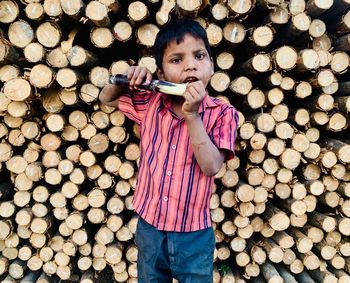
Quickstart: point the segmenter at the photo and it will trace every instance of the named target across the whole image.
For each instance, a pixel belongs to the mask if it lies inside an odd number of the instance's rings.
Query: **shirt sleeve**
[[[234,157],[235,145],[237,132],[238,122],[238,114],[236,110],[232,105],[227,105],[221,112],[218,117],[214,126],[213,131],[213,142],[219,149],[223,149],[227,150],[226,159],[230,159]]]
[[[121,96],[119,98],[118,107],[119,105],[119,110],[125,114],[128,118],[134,121],[138,124],[141,124],[141,122],[147,110],[152,96],[152,92],[148,91],[142,91],[140,92],[127,92]]]

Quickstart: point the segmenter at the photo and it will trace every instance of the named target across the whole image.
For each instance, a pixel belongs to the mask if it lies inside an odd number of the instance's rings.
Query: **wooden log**
[[[337,38],[333,43],[333,47],[334,45],[335,50],[344,51],[349,51],[348,45],[349,39],[348,35],[344,35],[344,36]]]
[[[67,58],[69,62],[70,65],[74,67],[90,67],[96,65],[98,60],[94,54],[93,53],[86,50],[80,46],[75,45],[67,53]]]
[[[43,8],[45,12],[48,16],[53,17],[59,18],[62,17],[63,13],[63,11],[59,1],[55,0],[45,0],[43,4]]]
[[[304,0],[293,0],[289,2],[288,7],[291,14],[294,15],[298,14],[305,11],[306,4]]]
[[[238,3],[234,1],[229,0],[227,3],[227,7],[229,11],[230,14],[235,16],[236,17],[243,17],[249,13],[253,8],[255,3],[252,1],[248,1],[244,3]]]
[[[290,217],[291,226],[296,227],[300,227],[298,228],[305,226],[306,222],[307,224],[308,218],[306,214],[304,214],[299,216],[294,214],[291,214]]]
[[[94,27],[91,31],[90,36],[91,42],[98,48],[109,48],[113,44],[114,38],[113,32],[109,28],[105,27]]]
[[[18,60],[19,56],[18,52],[15,47],[11,45],[12,44],[4,39],[3,38],[0,42],[0,51],[1,49],[0,57],[0,61],[1,65],[5,64],[12,63],[16,62]]]
[[[156,25],[152,24],[143,24],[145,25],[141,25],[136,31],[136,37],[139,44],[144,46],[147,48],[149,48],[153,46],[155,39],[156,36],[159,30],[159,29]]]
[[[296,283],[298,282],[294,276],[288,271],[286,267],[281,265],[277,265],[276,267],[278,272],[282,278],[283,278],[284,282]]]
[[[258,130],[263,133],[268,133],[273,131],[275,127],[276,123],[271,114],[265,113],[261,113],[263,114],[256,114],[255,116],[251,117],[252,121],[254,121],[256,125]]]
[[[278,272],[274,266],[271,262],[266,262],[261,266],[261,270],[264,277],[267,282],[273,282],[275,283],[284,282],[284,280]]]
[[[97,1],[91,1],[86,5],[85,14],[89,20],[90,19],[96,26],[109,26],[110,24],[110,20],[108,16],[108,7],[102,3]]]
[[[263,178],[264,180],[265,173],[263,169],[259,168],[252,168],[248,170],[247,169],[246,177],[247,175],[248,184],[254,186],[256,186],[262,184]]]
[[[0,67],[0,80],[3,82],[5,82],[11,79],[15,78],[19,76],[19,68],[14,65],[5,65]],[[2,97],[4,97],[3,94]]]
[[[262,107],[263,106],[264,106],[266,98],[265,99],[265,95],[261,90],[257,89],[254,89],[250,91],[247,96],[247,102],[250,108],[251,107],[253,109],[257,109]]]
[[[162,26],[169,22],[170,18],[171,18],[170,14],[174,9],[176,4],[175,2],[170,0],[165,0],[167,1],[163,1],[161,6],[159,10],[157,11],[156,16],[156,21],[158,25]]]
[[[88,238],[88,234],[86,230],[87,229],[81,228],[83,229],[78,229],[73,232],[72,237],[72,241],[78,245],[78,246],[82,246],[87,244]]]
[[[208,39],[210,45],[215,47],[219,45],[223,38],[223,33],[221,27],[217,25],[214,23],[210,23],[206,28]]]
[[[265,212],[263,215],[264,218],[269,221],[269,223],[274,230],[278,231],[282,231],[286,229],[290,224],[289,218],[284,212],[280,210],[276,207],[270,204],[268,204],[267,203]]]
[[[267,142],[267,149],[270,154],[277,157],[282,155],[281,154],[285,151],[285,146],[286,146],[284,141],[278,138],[269,138]]]
[[[303,34],[304,33],[309,30],[311,23],[311,19],[309,15],[304,11],[301,12],[296,14],[292,15],[290,23],[289,23],[285,29],[286,37],[290,41],[295,40],[299,41]],[[286,16],[283,17],[286,18]]]
[[[310,25],[309,30],[309,34],[314,38],[320,37],[321,36],[325,34],[326,29],[326,25],[322,20],[318,19],[313,19]]]
[[[329,119],[326,129],[334,132],[338,132],[347,129],[348,125],[348,123],[345,116],[341,113],[334,113]]]
[[[347,30],[349,30],[349,16],[350,16],[349,12],[343,13],[342,11],[341,13],[341,17],[337,22],[336,24],[332,25],[330,25],[330,30],[338,34],[342,34],[347,33]],[[339,6],[339,3],[336,3],[338,4],[333,6]]]
[[[5,96],[12,100],[17,101],[24,101],[32,97],[32,89],[30,83],[26,80],[19,78],[15,78],[5,83],[4,88],[4,92]]]
[[[83,9],[85,8],[85,4],[80,0],[74,0],[73,2],[69,2],[69,1],[64,0],[62,1],[61,2],[61,6],[64,13],[72,17],[77,17],[81,14],[83,13]]]
[[[66,141],[70,141],[73,142],[78,140],[79,134],[78,129],[73,126],[69,125],[66,125],[63,130],[61,135],[62,139]]]
[[[228,52],[222,52],[216,56],[216,62],[218,66],[221,70],[227,70],[231,69],[234,63],[234,56],[232,53]]]
[[[59,68],[63,68],[68,66],[69,62],[65,52],[63,50],[60,46],[58,47],[57,47],[48,52],[46,56],[46,61],[49,66]]]
[[[287,7],[286,7],[282,5],[279,5],[274,8],[276,9],[271,10],[265,22],[271,23],[276,26],[285,24],[288,22],[290,15],[289,15]],[[280,4],[280,2],[277,3]]]
[[[1,4],[0,8],[1,14],[0,13],[1,23],[7,24],[12,22],[16,19],[19,14],[19,8],[16,2],[14,1],[3,1]]]
[[[9,267],[8,271],[10,276],[15,279],[21,279],[24,275],[24,271],[25,273],[26,267],[25,262],[21,261],[17,259],[18,260],[13,261],[9,266]]]
[[[284,150],[280,157],[281,164],[286,168],[293,170],[294,169],[298,166],[301,160],[301,154],[297,151],[292,149],[288,149],[288,148]]]
[[[44,8],[42,4],[38,3],[29,3],[25,8],[25,13],[28,18],[35,21],[42,21],[44,16]]]
[[[192,18],[196,17],[196,16],[199,11],[201,7],[202,2],[200,1],[193,1],[189,3],[185,1],[180,1],[176,3],[176,8],[175,6],[176,14],[180,17],[188,17]]]
[[[226,73],[222,72],[215,72],[211,78],[210,83],[210,84],[215,91],[220,92],[224,92],[229,86],[230,82],[230,78]]]
[[[79,85],[83,82],[84,78],[77,70],[75,70],[68,68],[62,68],[57,72],[56,79],[56,80],[62,87],[67,88],[76,87],[74,86]]]
[[[61,39],[61,31],[58,25],[54,23],[50,22],[44,22],[38,26],[35,32],[38,42],[45,47],[49,48],[53,48],[57,46],[59,43]]]
[[[266,72],[270,70],[271,68],[271,60],[268,54],[263,53],[259,53],[247,61],[242,64],[238,67],[240,72],[250,74],[257,74]]]
[[[295,129],[292,126],[292,125],[287,122],[280,122],[276,124],[275,131],[274,131],[277,137],[283,140],[292,138],[293,137],[295,133]]]
[[[310,251],[311,251],[313,244],[312,240],[304,234],[295,228],[294,227],[290,227],[290,228],[288,231],[293,237],[296,241],[296,245],[297,249],[300,253],[307,253]]]
[[[297,66],[294,70],[294,71],[299,73],[306,72],[314,70],[317,70],[319,66],[319,58],[317,52],[313,49],[304,49],[298,52]]]
[[[337,278],[326,269],[326,270],[323,271],[319,270],[310,270],[309,272],[312,278],[313,278],[317,281],[320,280],[326,282],[336,282],[338,281]]]
[[[271,55],[275,67],[284,70],[289,70],[295,67],[297,60],[297,54],[295,50],[292,47],[288,46],[283,46],[273,51]]]
[[[350,279],[349,275],[345,272],[342,270],[341,270],[330,268],[331,272],[338,278],[338,282],[341,283],[343,283]]]
[[[282,81],[280,85],[281,89],[286,91],[289,92],[293,90],[296,84],[295,80],[293,78],[289,77],[285,76],[287,77],[283,77]]]
[[[321,2],[315,1],[311,1],[306,4],[306,9],[311,16],[316,17],[327,11],[329,9],[330,9],[333,4],[333,1],[327,1]]]
[[[346,71],[349,66],[349,59],[347,53],[342,51],[338,51],[332,53],[331,68],[334,73],[342,73],[346,72]]]
[[[295,83],[294,79],[293,79],[290,77],[284,77],[282,80],[281,84],[280,86],[282,90],[289,91],[289,92],[294,89],[296,83]]]
[[[350,219],[346,217],[337,216],[338,228],[339,231],[342,235],[349,236],[349,232],[347,231],[349,223],[350,223]]]
[[[26,21],[22,20],[18,20],[10,24],[8,32],[8,37],[10,42],[15,46],[21,48],[23,48],[33,41],[34,37],[34,32],[32,28]]]
[[[337,154],[337,156],[342,162],[347,163],[349,162],[347,158],[348,154],[348,145],[340,141],[332,139],[327,139],[325,142],[325,146],[329,149],[333,151]]]
[[[289,109],[287,105],[281,103],[281,104],[276,105],[272,107],[271,112],[272,117],[273,117],[276,122],[281,122],[287,120],[289,113]]]
[[[223,34],[225,41],[229,44],[233,46],[236,46],[240,44],[244,39],[246,35],[246,33],[243,25],[237,22],[233,21],[226,23],[223,29]]]
[[[113,31],[112,29],[113,35],[118,41],[125,42],[131,39],[132,33],[133,32],[132,27],[127,21],[118,21],[113,27]]]
[[[251,31],[250,42],[253,46],[253,48],[257,48],[256,49],[265,47],[267,46],[273,41],[275,32],[270,26],[266,25],[262,25],[255,28]]]

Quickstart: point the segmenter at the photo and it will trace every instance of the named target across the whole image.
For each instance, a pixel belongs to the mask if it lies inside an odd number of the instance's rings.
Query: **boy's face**
[[[206,87],[214,71],[213,63],[206,49],[203,41],[187,33],[179,44],[174,40],[165,48],[162,62],[163,70],[158,70],[157,73],[159,79],[177,83],[186,83],[201,80],[204,86]]]

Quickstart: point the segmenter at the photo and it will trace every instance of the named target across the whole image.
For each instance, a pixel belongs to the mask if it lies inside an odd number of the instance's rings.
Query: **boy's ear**
[[[157,71],[157,75],[159,80],[164,80],[164,74],[162,70],[158,68]]]
[[[214,62],[212,56],[211,58],[211,75],[215,74],[214,73]]]

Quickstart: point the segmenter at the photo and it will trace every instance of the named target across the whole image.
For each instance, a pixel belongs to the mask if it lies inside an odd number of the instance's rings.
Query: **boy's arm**
[[[200,105],[204,99],[206,92],[204,85],[201,81],[196,81],[188,84],[186,91],[184,94],[185,101],[182,106],[182,110],[187,126],[190,138],[190,140],[194,153],[196,159],[203,173],[208,176],[214,176],[221,168],[225,158],[225,153],[223,150],[219,150],[209,137],[198,112]]]
[[[129,82],[129,88],[137,90],[142,84],[146,84],[146,85],[150,83],[152,79],[152,75],[148,69],[144,67],[133,66],[128,69],[127,75]],[[126,92],[127,87],[118,85],[108,84],[102,90],[99,95],[99,100],[106,105],[118,108],[118,99],[122,94]]]
[[[225,159],[225,153],[223,150],[219,150],[215,145],[210,139],[205,129],[202,121],[198,113],[191,115],[186,115],[185,119],[190,137],[191,144],[193,149],[196,160],[204,174],[208,176],[212,176],[216,174],[220,169]]]
[[[99,101],[106,105],[113,107],[118,108],[118,98],[125,92],[127,88],[120,86],[109,84],[102,89],[99,95]]]

